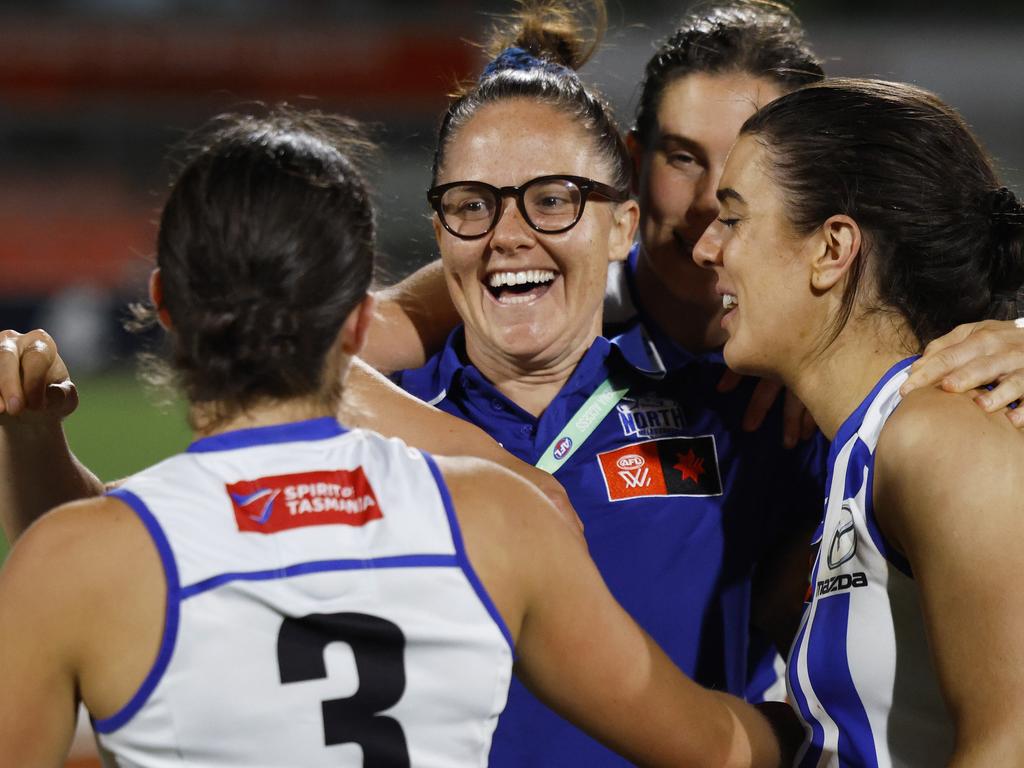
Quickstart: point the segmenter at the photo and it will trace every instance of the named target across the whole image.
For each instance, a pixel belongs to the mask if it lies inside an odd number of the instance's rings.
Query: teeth
[[[488,278],[488,285],[493,288],[498,288],[507,285],[520,285],[528,283],[541,284],[553,281],[555,277],[555,273],[550,270],[526,270],[514,272],[510,271],[492,273]]]
[[[727,309],[731,309],[736,306],[737,306],[738,302],[736,296],[731,294],[724,294],[722,297],[723,308]]]

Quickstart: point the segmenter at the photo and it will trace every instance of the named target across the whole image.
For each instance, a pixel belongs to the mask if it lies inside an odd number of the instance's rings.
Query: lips
[[[488,292],[500,305],[514,305],[530,303],[544,295],[558,276],[553,270],[545,269],[530,269],[526,270],[506,270],[490,272],[483,281]]]

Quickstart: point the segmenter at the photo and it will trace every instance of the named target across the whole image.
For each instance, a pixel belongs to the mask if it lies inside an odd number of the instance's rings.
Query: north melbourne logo
[[[651,396],[625,397],[616,407],[624,435],[628,437],[652,438],[677,434],[683,429],[685,422],[681,408],[675,401]]]

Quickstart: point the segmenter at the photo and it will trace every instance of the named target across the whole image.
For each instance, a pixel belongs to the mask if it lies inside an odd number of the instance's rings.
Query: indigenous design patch
[[[713,435],[703,435],[660,439],[634,443],[615,450],[601,453],[597,455],[610,502],[640,497],[663,496],[717,496],[723,493],[715,440]]]
[[[339,524],[359,526],[383,517],[375,494],[361,466],[351,470],[333,470],[274,476],[226,484],[225,489],[233,505],[238,531],[268,534],[305,526]]]
[[[652,396],[624,397],[616,407],[624,435],[628,437],[652,438],[678,434],[686,424],[680,405],[672,400]]]

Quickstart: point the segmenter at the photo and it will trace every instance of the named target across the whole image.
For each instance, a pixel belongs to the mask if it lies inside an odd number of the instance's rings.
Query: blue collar
[[[322,417],[315,419],[236,430],[213,435],[195,440],[186,450],[190,453],[212,452],[272,444],[326,439],[338,436],[347,432],[334,417]]]
[[[651,350],[642,326],[636,324],[624,333],[611,340],[599,336],[593,342],[562,389],[559,395],[569,393],[577,389],[592,389],[592,384],[603,369],[607,369],[606,376],[618,365],[624,364],[644,376],[655,379],[664,378],[665,371],[658,361],[657,354]],[[448,393],[462,381],[476,379],[487,381],[485,377],[469,362],[465,352],[465,328],[460,324],[449,336],[443,349],[438,355],[437,366],[438,383]]]

